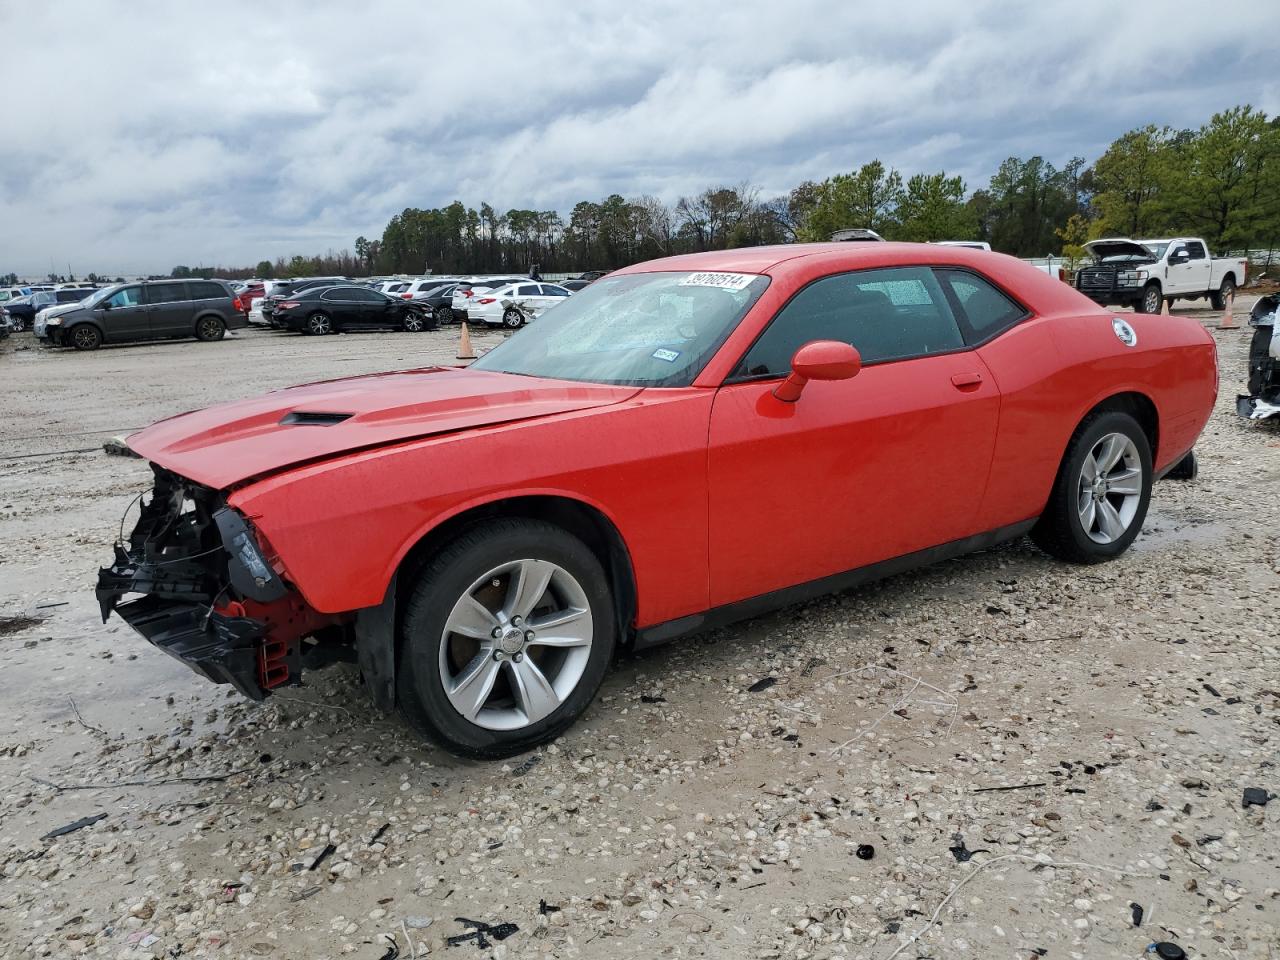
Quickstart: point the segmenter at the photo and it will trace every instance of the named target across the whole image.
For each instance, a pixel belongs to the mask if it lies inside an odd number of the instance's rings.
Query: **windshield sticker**
[[[667,349],[658,349],[651,354],[653,358],[669,362],[674,362],[680,357],[680,352]]]
[[[680,281],[681,286],[706,286],[732,290],[742,290],[754,279],[755,275],[735,273],[699,272],[691,274]]]

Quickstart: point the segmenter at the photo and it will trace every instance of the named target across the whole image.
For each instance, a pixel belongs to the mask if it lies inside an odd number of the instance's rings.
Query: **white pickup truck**
[[[1241,258],[1213,258],[1202,239],[1184,238],[1137,240],[1123,238],[1098,239],[1085,245],[1086,252],[1093,258],[1091,263],[1077,271],[1074,285],[1084,294],[1102,305],[1132,305],[1139,313],[1159,313],[1162,302],[1209,297],[1214,309],[1222,309],[1235,290],[1245,282],[1247,261]]]

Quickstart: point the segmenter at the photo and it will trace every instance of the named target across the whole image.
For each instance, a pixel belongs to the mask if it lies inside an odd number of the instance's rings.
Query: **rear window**
[[[200,300],[207,299],[226,298],[228,295],[225,289],[218,284],[210,282],[193,282],[189,284],[192,299]]]
[[[69,289],[55,292],[55,300],[59,303],[68,303],[77,302],[85,298],[93,290],[87,289]]]

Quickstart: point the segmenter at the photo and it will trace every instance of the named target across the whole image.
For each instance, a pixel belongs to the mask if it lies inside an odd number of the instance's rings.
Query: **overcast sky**
[[[1077,154],[1092,160],[1119,133],[1147,122],[1196,127],[1215,111],[1244,101],[1273,114],[1280,110],[1276,31],[1257,3],[1069,4],[751,0],[715,4],[594,0],[575,14],[559,3],[320,2],[188,3],[99,0],[0,0],[5,45],[0,67],[5,132],[0,137],[0,273],[167,271],[176,264],[250,265],[261,259],[350,248],[356,235],[377,237],[390,216],[407,206],[434,207],[457,200],[567,211],[579,199],[651,193],[670,201],[709,185],[752,181],[768,196],[878,158],[907,172],[946,169],[981,187],[1004,157],[1040,153],[1057,164]]]

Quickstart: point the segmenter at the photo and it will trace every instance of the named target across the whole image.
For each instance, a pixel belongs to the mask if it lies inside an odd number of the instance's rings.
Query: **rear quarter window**
[[[969,271],[940,269],[935,271],[951,298],[967,344],[972,346],[990,340],[1029,316],[1029,311],[983,277]]]

